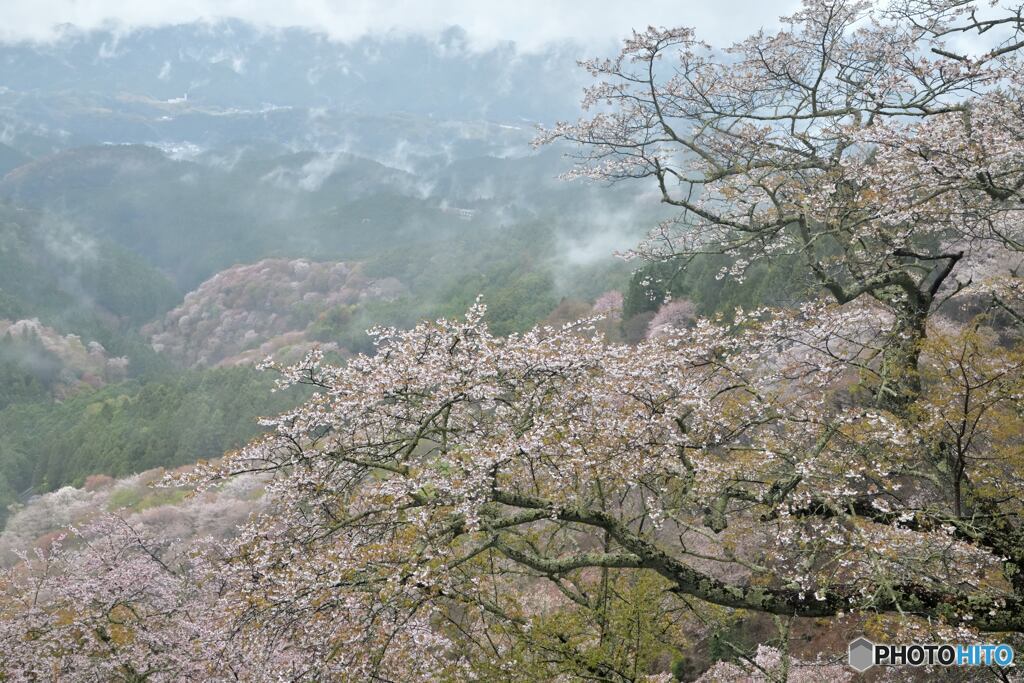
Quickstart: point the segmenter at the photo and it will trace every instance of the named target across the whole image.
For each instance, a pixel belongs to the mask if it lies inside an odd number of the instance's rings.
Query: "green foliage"
[[[181,489],[169,489],[129,486],[114,490],[109,497],[107,506],[110,511],[116,511],[124,508],[132,512],[140,512],[148,508],[179,503],[187,497],[188,491]]]
[[[460,234],[450,234],[431,245],[409,244],[396,245],[371,257],[365,265],[365,274],[372,278],[395,277],[408,288],[408,294],[394,301],[373,300],[358,304],[336,307],[319,315],[311,324],[308,332],[315,340],[336,343],[353,352],[371,353],[373,349],[366,330],[375,325],[411,327],[421,320],[460,316],[481,294],[488,308],[487,319],[493,330],[502,335],[526,330],[544,320],[563,298],[593,299],[609,289],[623,288],[630,270],[623,262],[611,256],[584,266],[566,266],[559,257],[558,235],[547,226],[537,222],[498,229],[482,229]]]
[[[169,279],[138,256],[107,240],[82,235],[74,226],[51,215],[19,209],[0,203],[0,318],[39,317],[44,323],[57,325],[63,318],[114,317],[133,323],[141,323],[163,313],[176,303],[180,295]]]
[[[124,487],[116,490],[111,494],[108,500],[108,510],[115,511],[124,508],[131,509],[136,508],[143,499],[145,492],[139,488],[133,487]]]
[[[30,312],[23,302],[12,294],[0,288],[0,319],[16,320],[26,317]]]
[[[355,306],[338,306],[321,313],[308,329],[311,338],[320,342],[334,341],[338,339],[349,331],[352,325]]]
[[[14,337],[8,333],[0,337],[0,409],[14,403],[41,401],[47,399],[53,386],[57,381],[61,363],[54,355],[44,348],[38,337],[34,334]]]
[[[82,270],[81,284],[99,306],[133,323],[142,323],[150,320],[168,310],[178,303],[180,297],[172,282],[165,276],[156,271],[137,256],[115,245],[107,245],[94,261]]]
[[[300,399],[300,392],[272,393],[272,377],[246,367],[185,372],[145,382],[131,381],[76,396],[62,403],[12,404],[0,412],[0,474],[6,482],[7,495],[33,487],[36,493],[68,484],[81,485],[87,475],[98,473],[121,476],[156,467],[173,467],[221,455],[224,451],[242,446],[260,431],[255,418],[284,410]],[[0,499],[4,507],[12,500]]]
[[[687,262],[669,261],[645,264],[635,272],[626,292],[623,310],[623,319],[628,320],[642,313],[656,311],[666,297],[693,300],[700,315],[729,314],[738,307],[750,308],[762,305],[776,305],[791,304],[804,298],[806,288],[800,277],[803,272],[795,258],[781,256],[769,262],[761,261],[751,265],[742,281],[728,277],[718,278],[720,271],[732,263],[728,257],[704,254]]]
[[[530,621],[529,628],[514,632],[514,646],[501,662],[483,661],[473,663],[476,673],[485,680],[537,681],[558,679],[608,681],[640,680],[645,676],[665,672],[681,655],[680,644],[686,644],[684,613],[669,609],[664,580],[653,575],[632,575],[606,570],[594,575],[592,582],[581,576],[556,579],[573,588],[585,587],[592,604],[581,609],[580,604],[558,606],[554,598],[547,610]],[[526,590],[532,594],[557,591],[554,587],[539,581]],[[516,665],[510,668],[503,666],[511,660]],[[501,599],[512,600],[511,596],[503,595]]]
[[[488,304],[488,315],[491,328],[496,334],[503,335],[527,330],[548,314],[557,305],[558,300],[554,293],[553,279],[549,273],[527,270],[510,274],[506,284],[500,288],[492,288],[490,298],[486,288],[483,293]]]
[[[391,306],[369,306],[366,313],[385,314],[375,319],[387,324],[408,325],[422,318],[451,317],[461,315],[481,294],[488,307],[487,321],[498,335],[524,331],[544,319],[564,296],[591,299],[610,289],[624,287],[629,269],[619,260],[611,256],[586,266],[568,266],[564,261],[558,233],[547,223],[531,222],[498,229],[476,229],[447,237],[430,246],[399,246],[371,259],[367,266],[368,275],[397,277],[410,288],[409,301]],[[358,318],[352,323],[365,325],[367,318]]]
[[[608,289],[625,287],[630,267],[611,256],[567,264],[565,241],[582,244],[592,229],[587,217],[595,215],[592,190],[561,184],[555,190],[535,180],[553,174],[552,157],[506,161],[481,156],[454,169],[439,192],[468,192],[483,176],[503,172],[494,182],[518,187],[506,197],[489,200],[458,199],[477,212],[469,222],[440,209],[435,198],[410,196],[398,189],[407,175],[363,158],[345,159],[319,190],[285,188],[270,178],[301,174],[312,154],[241,158],[231,171],[168,159],[154,149],[134,146],[104,146],[69,150],[0,182],[0,195],[19,204],[0,203],[0,319],[36,318],[59,332],[102,344],[108,357],[127,356],[129,381],[95,391],[89,389],[53,404],[53,373],[46,362],[26,363],[26,352],[0,354],[0,505],[32,486],[37,492],[79,481],[93,472],[119,476],[153,467],[181,465],[241,445],[257,432],[253,416],[272,413],[290,401],[269,393],[269,380],[241,370],[181,371],[154,350],[139,328],[180,302],[181,294],[222,268],[267,257],[360,261],[367,278],[397,278],[407,290],[398,300],[369,299],[323,312],[299,303],[294,311],[313,338],[357,352],[374,351],[366,329],[378,324],[408,328],[425,318],[459,316],[482,293],[493,330],[501,335],[524,330],[543,320],[566,297],[590,301]],[[262,303],[267,292],[256,282],[251,296]],[[515,207],[519,195],[529,197],[530,209]]]

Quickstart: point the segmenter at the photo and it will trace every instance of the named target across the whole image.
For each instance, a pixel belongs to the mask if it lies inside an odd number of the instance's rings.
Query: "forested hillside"
[[[614,682],[1021,681],[1012,653],[1024,643],[1024,9],[977,2],[805,0],[793,14],[733,44],[708,45],[697,27],[622,27],[618,53],[589,55],[572,39],[528,49],[453,26],[431,33],[385,29],[348,39],[234,19],[53,28],[47,41],[0,41],[0,681],[595,681]],[[906,644],[928,644],[928,662],[883,661]],[[971,662],[936,659],[946,649],[982,653]],[[853,639],[867,637],[872,661],[851,657]],[[499,24],[524,9],[481,10]]]
[[[244,33],[250,69],[259,59],[283,70],[282,54],[312,69],[345,46],[325,43],[307,55],[302,32],[282,33],[283,45],[247,27],[228,23],[217,27],[189,26],[130,35],[111,57],[80,61],[91,50],[104,51],[110,35],[69,33],[58,45],[4,45],[0,120],[4,127],[0,177],[0,519],[9,505],[97,474],[120,476],[158,466],[177,466],[239,447],[259,430],[255,418],[287,407],[287,398],[266,396],[269,381],[252,368],[267,355],[295,361],[316,344],[340,358],[374,351],[367,329],[382,324],[409,327],[421,319],[460,314],[481,295],[491,304],[490,321],[502,333],[523,331],[561,309],[584,310],[607,290],[625,290],[632,269],[610,253],[638,238],[659,212],[629,192],[610,192],[589,184],[560,183],[561,151],[530,149],[534,124],[518,119],[539,107],[480,91],[479,109],[458,105],[462,118],[451,118],[451,99],[440,95],[425,111],[369,112],[324,90],[275,88],[273,107],[251,101],[253,80],[217,65],[215,46]],[[394,60],[371,67],[402,73],[401,61],[434,49],[412,40]],[[190,88],[198,75],[235,86]],[[479,65],[471,55],[452,54],[442,62]],[[513,68],[528,74],[542,63],[528,60]],[[481,118],[487,110],[508,124]],[[172,76],[158,79],[167,60]],[[434,70],[434,83],[449,76]],[[42,72],[62,74],[36,81]]]

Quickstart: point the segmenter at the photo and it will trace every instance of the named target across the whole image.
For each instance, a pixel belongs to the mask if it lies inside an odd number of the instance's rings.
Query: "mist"
[[[76,529],[113,513],[127,525],[191,542],[203,536],[223,543],[266,507],[266,476],[245,477],[198,495],[184,486],[161,487],[167,472],[186,473],[266,434],[265,417],[294,409],[314,393],[307,386],[283,390],[265,368],[319,355],[341,367],[380,356],[374,329],[410,330],[439,319],[461,319],[479,302],[489,331],[503,340],[591,317],[601,343],[639,342],[664,300],[637,288],[637,266],[618,257],[670,214],[649,187],[562,179],[571,166],[569,145],[534,145],[540,129],[577,116],[589,76],[578,60],[613,55],[632,29],[679,20],[676,3],[654,2],[641,9],[607,3],[583,13],[569,4],[389,3],[138,3],[45,1],[0,6],[0,570],[59,550]],[[735,32],[719,12],[696,7],[685,20],[702,20],[710,36]],[[736,2],[754,29],[761,24],[760,4]]]
[[[489,13],[457,4],[423,24],[412,7],[345,9],[318,15],[306,6],[287,19],[266,7],[193,4],[170,11],[97,4],[87,8],[44,3],[33,8],[5,6],[0,16],[7,19],[0,43],[0,328],[11,332],[0,358],[7,384],[0,392],[0,425],[18,447],[16,456],[0,449],[0,474],[8,493],[82,484],[89,475],[130,476],[152,466],[177,466],[216,456],[256,430],[256,404],[228,413],[217,409],[199,432],[169,433],[169,444],[132,446],[118,430],[163,424],[184,400],[207,405],[219,372],[239,373],[232,382],[264,382],[254,365],[268,355],[287,362],[318,346],[340,361],[375,349],[365,330],[383,324],[407,330],[423,320],[462,315],[479,296],[489,308],[488,320],[497,334],[514,334],[627,292],[634,268],[616,257],[666,214],[651,193],[559,178],[569,167],[564,148],[532,146],[539,126],[575,116],[587,76],[576,60],[613,52],[624,27],[660,21],[667,9],[653,5],[628,21],[612,15],[568,31],[560,8],[543,15]],[[56,442],[29,440],[31,426],[42,422],[56,435],[82,429],[77,455],[62,456]],[[98,414],[113,422],[90,423]]]

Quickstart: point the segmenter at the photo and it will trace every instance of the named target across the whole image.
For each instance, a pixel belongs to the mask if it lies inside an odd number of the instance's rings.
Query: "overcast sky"
[[[315,27],[342,41],[370,34],[387,32],[435,34],[447,26],[464,26],[476,46],[484,48],[499,40],[512,40],[528,51],[552,42],[568,39],[598,48],[627,35],[631,27],[688,25],[697,27],[701,36],[716,44],[740,38],[759,27],[772,25],[780,14],[789,14],[799,3],[795,1],[721,0],[591,0],[587,2],[564,0],[95,0],[0,0],[0,40],[48,40],[55,34],[54,27],[63,23],[91,29],[113,23],[122,27],[149,26],[231,16],[262,25]]]

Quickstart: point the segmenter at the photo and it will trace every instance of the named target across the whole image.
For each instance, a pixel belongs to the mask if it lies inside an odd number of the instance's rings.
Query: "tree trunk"
[[[921,394],[921,381],[918,367],[922,343],[926,334],[927,309],[909,305],[905,310],[897,310],[897,320],[885,343],[880,371],[881,379],[876,395],[876,405],[898,414],[906,414],[907,409]]]

